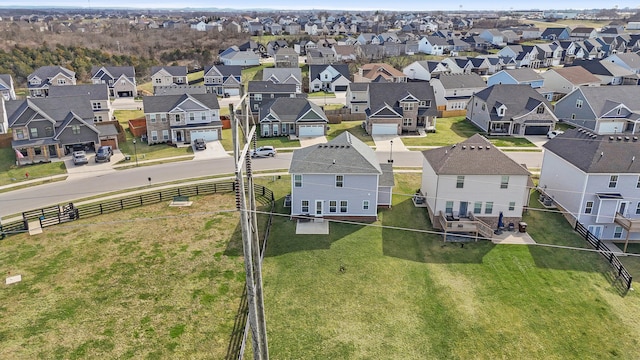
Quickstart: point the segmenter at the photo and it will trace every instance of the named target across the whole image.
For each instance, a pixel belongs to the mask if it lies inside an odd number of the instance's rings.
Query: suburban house
[[[318,218],[369,221],[377,221],[377,207],[392,207],[392,191],[394,184],[393,169],[391,164],[380,164],[373,149],[348,132],[343,132],[331,141],[294,150],[289,171],[291,175],[291,217],[311,216]]]
[[[558,101],[554,109],[556,116],[563,121],[589,130],[597,134],[611,134],[624,133],[637,134],[640,130],[640,104],[638,100],[640,96],[640,86],[626,85],[615,86],[579,87]]]
[[[205,66],[203,78],[204,78],[204,84],[207,89],[207,92],[217,94],[218,96],[222,96],[226,94],[234,96],[239,95],[242,84],[242,74],[241,76],[242,67],[235,65],[215,65],[211,66]]]
[[[322,65],[333,64],[337,62],[336,53],[332,48],[319,47],[321,48],[309,49],[306,54],[307,64],[312,65]]]
[[[452,74],[442,75],[438,78],[433,79],[429,82],[433,88],[436,100],[437,107],[440,117],[461,116],[465,116],[467,105],[472,95],[486,88],[487,85],[480,75],[472,73],[470,74]]]
[[[592,60],[577,60],[573,62],[572,66],[581,66],[600,79],[601,85],[638,85],[638,76],[630,70],[623,67],[613,62],[604,60],[594,59]]]
[[[592,234],[601,239],[616,240],[622,241],[628,237],[633,240],[640,240],[640,180],[640,164],[634,160],[640,159],[640,142],[637,137],[606,135],[596,135],[584,129],[570,129],[546,143],[538,188],[546,196],[577,221],[584,225]]]
[[[75,72],[60,66],[44,66],[37,69],[27,77],[27,86],[30,97],[46,97],[48,94],[48,89],[52,86],[76,85],[76,76]]]
[[[5,103],[9,126],[12,130],[13,140],[11,144],[16,153],[17,163],[21,165],[50,161],[54,158],[60,158],[69,153],[75,148],[93,150],[100,144],[99,137],[99,131],[93,124],[94,113],[88,96],[72,96],[70,97],[30,98],[23,100],[12,100]]]
[[[222,138],[222,124],[220,120],[220,110],[216,94],[206,94],[193,94],[146,96],[143,99],[143,103],[147,128],[147,136],[149,144],[165,143],[169,142],[175,144],[188,144],[197,139],[208,141],[218,140]]]
[[[135,75],[135,68],[132,66],[93,66],[91,70],[91,80],[93,84],[107,84],[109,91],[109,96],[114,98],[127,97],[137,97],[137,87]]]
[[[420,195],[426,204],[430,220],[434,227],[454,232],[464,232],[475,233],[482,232],[480,228],[497,229],[500,214],[502,214],[505,226],[510,223],[516,224],[521,221],[523,210],[528,204],[529,195],[532,184],[529,171],[502,152],[481,135],[476,134],[461,143],[423,151],[423,168]]]
[[[260,65],[260,55],[253,51],[249,49],[242,51],[235,47],[231,47],[219,55],[220,60],[224,65],[229,66],[256,66]]]
[[[248,93],[250,101],[250,107],[252,112],[258,112],[262,106],[281,97],[290,97],[292,98],[297,97],[297,86],[294,84],[276,84],[270,81],[250,81],[248,84]]]
[[[346,91],[350,83],[350,74],[348,65],[342,64],[336,64],[332,65],[309,65],[309,92],[325,91],[327,92]]]
[[[535,71],[529,68],[519,68],[517,69],[508,69],[502,70],[490,76],[487,81],[487,85],[489,86],[497,84],[525,84],[529,85],[533,88],[541,88],[544,84],[544,77],[543,77]]]
[[[608,61],[616,64],[636,74],[640,74],[640,56],[636,53],[631,52],[629,53],[620,53],[611,55],[604,59],[604,61]]]
[[[160,67],[156,66],[151,68],[151,78],[155,94],[155,88],[162,86],[184,85],[188,84],[187,75],[187,68],[184,66],[162,66]]]
[[[407,76],[403,73],[387,63],[370,63],[362,65],[358,70],[358,74],[354,74],[354,82],[386,82],[403,83],[407,82]]]
[[[484,29],[479,35],[479,37],[485,40],[495,46],[502,46],[506,45],[506,40],[503,34],[503,33],[496,29]]]
[[[346,101],[346,105],[349,109],[351,113],[362,113],[364,114],[369,107],[369,83],[358,83],[354,82],[349,85],[345,97]]]
[[[489,87],[473,95],[468,106],[466,118],[483,131],[491,135],[513,135],[517,136],[528,135],[544,135],[555,128],[557,119],[548,100],[528,85],[508,84],[497,84]]]
[[[0,98],[0,134],[7,134],[9,129],[8,116],[7,118],[6,109],[6,102],[4,98]]]
[[[445,49],[449,49],[450,46],[447,39],[437,36],[424,36],[419,40],[418,44],[418,48],[419,52],[432,55],[438,55],[440,56],[444,54]]]
[[[570,28],[562,27],[549,27],[544,30],[541,35],[540,34],[541,39],[554,41],[557,40],[569,40],[571,36]]]
[[[12,76],[9,74],[0,74],[0,97],[6,101],[15,100],[16,98],[15,90]]]
[[[274,59],[275,67],[279,68],[280,67],[288,68],[299,67],[299,57],[297,53],[291,48],[285,47],[287,48],[279,48],[274,55]]]
[[[425,82],[413,82],[411,83],[370,83],[368,89],[369,107],[366,111],[365,129],[369,135],[399,135],[405,132],[435,131],[437,112],[436,101],[434,91],[431,85]]]
[[[91,84],[87,85],[61,86],[50,87],[48,97],[64,97],[85,96],[89,99],[91,107],[94,113],[93,120],[96,122],[111,121],[113,117],[113,111],[109,97],[109,87],[105,84]]]
[[[586,86],[600,86],[600,79],[582,67],[580,66],[573,66],[554,69],[550,69],[540,75],[544,78],[544,87],[549,90],[552,90],[554,94],[554,101],[573,91],[579,87]]]
[[[302,73],[301,68],[297,67],[288,67],[274,68],[268,67],[270,68],[264,68],[263,71],[262,81],[270,81],[276,84],[292,84],[296,86],[296,93],[302,93]]]
[[[326,134],[326,127],[328,120],[322,108],[314,103],[305,98],[296,98],[282,97],[277,98],[273,101],[268,103],[261,108],[259,113],[260,133],[262,137],[282,136],[295,135],[299,137],[316,136],[322,136]]]
[[[417,80],[428,81],[441,75],[442,74],[447,74],[451,72],[448,68],[439,61],[424,60],[422,61],[416,61],[412,63],[407,66],[402,70],[409,80]]]
[[[570,33],[570,39],[576,41],[585,40],[597,37],[598,33],[593,27],[577,27],[573,29],[572,29]]]

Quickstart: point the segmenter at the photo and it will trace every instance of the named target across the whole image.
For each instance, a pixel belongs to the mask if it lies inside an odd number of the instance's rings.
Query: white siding
[[[582,196],[587,180],[587,176],[584,172],[570,164],[555,154],[547,150],[544,152],[540,178],[539,186],[563,208],[575,217],[578,217],[582,207],[584,206],[583,201]]]

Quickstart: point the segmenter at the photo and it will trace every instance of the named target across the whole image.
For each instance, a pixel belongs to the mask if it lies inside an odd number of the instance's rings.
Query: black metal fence
[[[628,292],[632,285],[632,276],[626,269],[617,256],[599,239],[580,223],[576,222],[575,230],[584,237],[586,241],[598,251],[610,264],[613,268],[616,274],[616,278],[621,280]]]

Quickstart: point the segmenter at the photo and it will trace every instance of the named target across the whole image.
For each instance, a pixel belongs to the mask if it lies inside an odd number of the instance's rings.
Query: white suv
[[[547,133],[547,137],[548,139],[552,139],[559,135],[564,133],[564,131],[558,130],[552,130]]]
[[[263,146],[256,149],[252,149],[250,153],[251,157],[265,157],[269,156],[274,157],[277,153],[276,149],[272,146]]]

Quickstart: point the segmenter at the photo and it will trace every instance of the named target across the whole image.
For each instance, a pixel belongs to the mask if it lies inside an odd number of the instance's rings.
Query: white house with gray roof
[[[109,87],[105,84],[84,84],[86,85],[61,86],[51,87],[49,90],[49,97],[87,96],[89,99],[91,107],[94,112],[94,122],[112,121],[113,115],[113,111],[109,97]]]
[[[390,207],[392,203],[392,191],[394,183],[392,164],[380,163],[373,149],[348,132],[344,132],[327,143],[314,145],[294,151],[289,170],[291,177],[291,217],[298,217],[307,215],[319,218],[377,221],[377,207]]]
[[[155,88],[158,87],[178,85],[184,85],[188,84],[187,75],[187,68],[184,66],[156,66],[151,68],[151,75],[152,83],[154,87],[154,95],[155,93]]]
[[[403,68],[402,70],[409,80],[416,80],[429,81],[433,78],[437,78],[439,76],[443,74],[447,74],[451,72],[445,65],[438,61],[426,60],[416,61]]]
[[[529,191],[532,186],[529,171],[502,152],[481,135],[477,134],[458,144],[423,151],[423,170],[420,194],[425,200],[432,224],[438,229],[445,220],[451,221],[461,219],[478,219],[495,229],[497,225],[499,214],[503,213],[505,224],[519,222],[524,208],[528,205]]]
[[[596,135],[584,129],[570,129],[546,143],[538,188],[564,210],[599,238],[621,241],[625,240],[628,234],[631,240],[640,240],[640,161],[640,141],[637,136],[611,135]]]
[[[205,93],[207,94],[191,94],[147,96],[143,98],[143,103],[147,127],[148,144],[165,143],[170,142],[174,144],[188,144],[197,139],[208,141],[218,140],[222,138],[222,124],[220,120],[220,109],[216,94]]]
[[[348,65],[344,64],[336,64],[332,65],[309,65],[309,92],[325,91],[329,92],[346,91],[350,83],[350,74]]]
[[[27,86],[30,97],[46,97],[48,94],[48,89],[52,86],[57,86],[76,85],[76,76],[75,72],[60,66],[44,66],[37,69],[27,77]]]
[[[11,74],[0,74],[0,97],[6,101],[12,100],[16,100],[16,97],[13,80]]]
[[[580,87],[565,96],[555,104],[555,115],[561,120],[589,130],[598,134],[616,134],[621,133],[636,134],[640,132],[640,95],[640,86],[630,85],[614,86]]]
[[[261,108],[259,113],[260,133],[261,137],[282,136],[295,135],[299,137],[322,136],[326,134],[326,126],[328,120],[322,108],[314,103],[305,98],[294,98],[282,97],[268,103]]]

